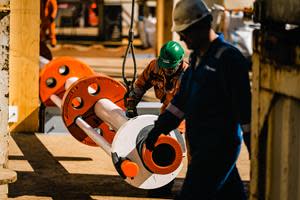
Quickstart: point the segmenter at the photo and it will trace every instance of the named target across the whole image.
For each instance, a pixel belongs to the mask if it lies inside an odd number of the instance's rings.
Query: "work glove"
[[[161,113],[156,121],[155,120],[154,126],[150,132],[149,133],[145,141],[146,147],[151,151],[153,151],[154,147],[154,145],[161,134],[165,134],[166,135],[171,131],[176,128],[180,124],[181,120],[182,119],[178,119],[177,117],[167,110],[165,110],[162,114]]]
[[[155,127],[153,127],[149,133],[145,141],[146,147],[148,150],[153,151],[154,149],[155,144],[157,141],[160,135],[162,134],[160,130],[159,130]]]
[[[251,157],[251,133],[249,132],[244,132],[243,135],[243,139],[248,151],[249,155],[249,160]]]
[[[132,118],[137,116],[138,114],[137,115],[136,101],[132,98],[128,98],[126,101],[126,115],[128,118]]]

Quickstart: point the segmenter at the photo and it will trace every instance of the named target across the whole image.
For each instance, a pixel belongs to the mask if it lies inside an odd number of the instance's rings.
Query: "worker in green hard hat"
[[[127,105],[127,113],[126,111],[128,117],[133,117],[137,115],[136,106],[148,89],[154,87],[155,95],[158,100],[163,104],[160,111],[162,113],[167,107],[169,103],[173,98],[179,89],[181,78],[184,72],[188,68],[188,63],[184,61],[184,50],[181,45],[177,42],[173,41],[169,41],[164,44],[160,50],[160,54],[158,58],[152,60],[138,77],[134,84],[134,89],[130,92],[129,97]],[[152,197],[167,196],[171,194],[171,189],[174,182],[172,182],[161,188],[150,190],[148,194]],[[178,127],[178,129],[181,133],[185,133],[185,122],[183,121]]]
[[[152,60],[138,77],[134,84],[134,89],[129,95],[128,104],[134,105],[127,107],[127,111],[128,117],[132,117],[136,115],[136,109],[135,107],[142,98],[146,91],[153,87],[154,87],[155,95],[158,100],[163,104],[161,108],[161,112],[163,112],[179,88],[181,77],[183,73],[188,66],[188,63],[183,60],[184,56],[184,50],[178,42],[173,41],[169,41],[162,46],[159,57],[156,59]]]

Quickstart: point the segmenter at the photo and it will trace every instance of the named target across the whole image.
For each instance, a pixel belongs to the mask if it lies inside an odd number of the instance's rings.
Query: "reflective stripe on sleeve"
[[[245,132],[251,132],[251,125],[249,124],[243,124],[242,126],[241,124],[242,131]]]
[[[179,109],[175,106],[173,104],[169,103],[166,109],[178,118],[181,119],[184,117],[184,112]]]

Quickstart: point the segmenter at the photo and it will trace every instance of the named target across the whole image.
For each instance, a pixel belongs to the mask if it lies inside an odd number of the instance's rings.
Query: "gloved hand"
[[[136,105],[136,101],[134,99],[130,98],[129,97],[126,101],[126,115],[128,118],[132,118],[137,116],[138,115],[137,112]]]
[[[161,113],[156,121],[155,120],[154,126],[149,133],[148,136],[145,141],[146,147],[151,151],[153,151],[154,147],[154,145],[161,134],[165,134],[166,135],[171,131],[177,127],[181,121],[181,120],[167,110],[165,110],[162,114]]]
[[[153,128],[152,128],[147,137],[145,141],[146,147],[148,150],[152,151],[154,150],[154,146],[158,139],[161,134],[166,134],[164,133],[163,133],[158,129],[155,127]]]
[[[249,132],[244,132],[243,135],[243,139],[246,146],[249,154],[249,158],[251,158],[251,133]]]

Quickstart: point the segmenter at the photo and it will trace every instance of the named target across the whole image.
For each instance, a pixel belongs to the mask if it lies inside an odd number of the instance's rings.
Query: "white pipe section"
[[[100,135],[86,122],[80,117],[78,117],[75,122],[92,140],[104,150],[107,154],[111,156],[111,145],[106,141],[104,137]]]
[[[66,90],[75,82],[80,78],[77,77],[71,77],[67,79],[65,83],[65,88]]]
[[[123,110],[118,106],[108,99],[100,99],[95,105],[94,110],[97,116],[106,123],[110,126],[117,132],[120,127],[126,122],[128,121],[128,119],[125,114]],[[71,77],[66,80],[65,87],[66,90],[75,82],[78,80],[78,77]],[[89,87],[88,89],[91,93],[95,92],[94,88]]]
[[[80,117],[78,117],[75,121],[75,122],[91,139],[99,146],[109,155],[111,155],[111,145],[107,142],[105,138],[97,133],[91,126]],[[50,98],[56,105],[58,107],[61,109],[62,105],[62,100],[56,95],[51,95]],[[70,78],[66,80],[65,87],[66,90],[75,82],[79,79],[76,77],[70,77]]]
[[[108,99],[100,99],[95,105],[94,110],[97,116],[102,120],[109,125],[117,132],[120,127],[126,122],[128,121],[128,118],[126,116],[124,111],[118,106]]]
[[[55,105],[61,109],[62,105],[62,100],[56,95],[51,95],[50,98]],[[66,80],[65,87],[66,90],[75,82],[79,79],[76,77],[70,77],[70,78]]]
[[[55,105],[61,109],[62,105],[62,101],[59,96],[55,95],[51,95],[50,98]]]

